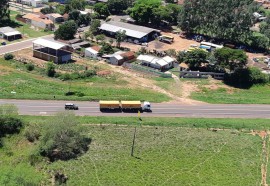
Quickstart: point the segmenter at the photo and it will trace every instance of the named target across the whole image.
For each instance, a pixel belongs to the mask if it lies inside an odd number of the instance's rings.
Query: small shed
[[[22,34],[18,31],[13,28],[9,27],[1,27],[0,30],[0,38],[5,39],[9,41],[16,40],[16,39],[20,39],[22,38]]]
[[[98,46],[95,46],[87,48],[85,50],[85,57],[88,57],[96,59],[99,55],[99,50],[102,49]]]

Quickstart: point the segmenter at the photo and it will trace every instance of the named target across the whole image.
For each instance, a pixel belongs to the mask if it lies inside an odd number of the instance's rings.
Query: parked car
[[[6,42],[2,42],[1,45],[6,45]]]
[[[72,103],[66,103],[65,106],[65,110],[79,110],[78,106]]]

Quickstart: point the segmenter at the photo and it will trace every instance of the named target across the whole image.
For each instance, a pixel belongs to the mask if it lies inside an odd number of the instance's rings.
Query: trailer
[[[121,111],[121,108],[120,101],[99,101],[100,109],[101,112],[106,111],[111,111],[109,110],[116,111]]]
[[[135,101],[101,101],[99,102],[100,106],[100,110],[101,112],[110,111],[129,112],[127,111],[136,112],[140,111],[143,112],[151,112],[151,104],[148,102]]]

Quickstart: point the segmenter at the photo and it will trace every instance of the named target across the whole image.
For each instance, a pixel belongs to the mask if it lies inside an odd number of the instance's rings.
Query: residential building
[[[37,27],[43,29],[53,30],[54,29],[54,25],[52,21],[48,19],[40,18],[43,16],[36,14],[29,13],[23,16],[23,17],[26,21],[26,23],[30,24],[35,27]]]
[[[42,7],[42,5],[43,7],[42,0],[17,0],[17,3],[19,3],[30,6],[37,8],[38,7]]]
[[[100,49],[102,49],[98,46],[91,46],[93,47],[86,48],[85,51],[85,55],[83,56],[92,58],[97,59],[98,58]]]
[[[156,56],[146,55],[140,55],[136,58],[142,63],[140,64],[146,66],[150,67],[163,71],[167,70],[174,67],[174,62],[177,61],[169,56],[166,56],[162,58],[154,57]]]
[[[54,23],[59,23],[64,22],[64,17],[61,15],[57,13],[54,13],[50,14],[46,14],[46,17],[48,17],[48,19],[52,21]]]
[[[102,57],[106,58],[109,63],[113,65],[117,65],[121,66],[124,62],[130,62],[134,60],[135,60],[135,56],[134,52],[128,51],[129,52],[119,51],[113,54],[102,56]]]
[[[22,34],[18,31],[16,29],[9,27],[1,27],[0,30],[0,38],[5,39],[9,41],[16,40],[16,39],[20,39],[22,38]]]

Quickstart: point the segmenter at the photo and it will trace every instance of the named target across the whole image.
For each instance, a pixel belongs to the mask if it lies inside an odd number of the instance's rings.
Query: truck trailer
[[[100,106],[100,110],[101,112],[108,111],[113,111],[126,112],[130,111],[135,112],[139,111],[144,112],[151,112],[151,105],[149,102],[133,101],[101,101],[99,102]]]

